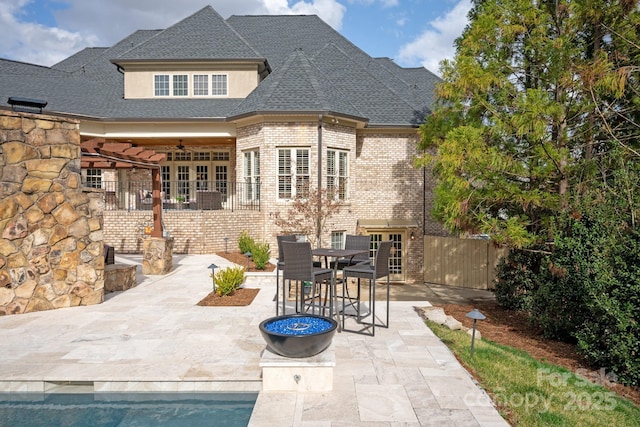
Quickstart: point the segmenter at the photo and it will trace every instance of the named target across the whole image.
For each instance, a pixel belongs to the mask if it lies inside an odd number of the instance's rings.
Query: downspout
[[[322,127],[323,115],[319,113],[318,120],[318,181],[317,185],[318,197],[318,204],[317,211],[318,215],[316,221],[316,235],[317,248],[321,248],[321,222],[322,202],[322,191],[321,193],[322,185]]]

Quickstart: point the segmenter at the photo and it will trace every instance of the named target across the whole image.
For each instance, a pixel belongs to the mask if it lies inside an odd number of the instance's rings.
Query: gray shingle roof
[[[210,6],[206,6],[201,10],[159,33],[112,60],[116,63],[127,61],[169,61],[213,59],[223,60],[228,59],[243,59],[260,60],[265,58],[256,51]]]
[[[226,21],[208,5],[165,30],[138,30],[109,48],[93,48],[85,49],[50,68],[0,59],[0,95],[45,99],[49,102],[46,110],[111,120],[128,119],[150,120],[159,119],[221,119],[268,112],[327,112],[354,117],[368,122],[370,126],[416,126],[434,103],[434,88],[439,79],[424,68],[408,69],[400,67],[387,58],[372,58],[316,16],[293,15],[273,16],[232,16]],[[129,61],[176,61],[243,60],[271,66],[270,73],[246,99],[123,99],[124,78],[114,63],[125,64]],[[7,107],[6,98],[0,98],[0,105]]]
[[[102,55],[108,48],[103,47],[99,48],[86,48],[68,58],[65,59],[56,64],[51,67],[52,68],[69,72],[72,72],[82,68],[86,64],[91,62]]]
[[[256,112],[336,112],[366,120],[343,93],[331,85],[331,81],[323,77],[319,69],[312,64],[301,49],[296,49],[282,65],[273,73],[266,78],[238,107],[231,116],[239,116],[246,115]]]

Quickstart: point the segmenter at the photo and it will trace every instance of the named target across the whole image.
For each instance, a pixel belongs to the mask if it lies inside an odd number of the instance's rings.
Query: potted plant
[[[180,210],[183,206],[184,200],[185,202],[185,197],[182,195],[178,195],[176,198],[177,205]]]

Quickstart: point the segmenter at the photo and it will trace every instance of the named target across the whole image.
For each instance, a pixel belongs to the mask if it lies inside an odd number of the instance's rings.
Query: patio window
[[[84,172],[85,184],[87,187],[94,188],[102,188],[102,169],[86,169],[82,171]]]
[[[257,150],[244,152],[244,177],[246,188],[246,199],[249,201],[257,201],[260,197],[259,191],[260,173],[260,152]]]
[[[334,249],[344,249],[345,247],[345,231],[333,231],[331,234],[331,248]]]
[[[345,200],[347,196],[348,163],[348,155],[346,151],[332,150],[327,150],[327,167],[326,171],[327,179],[327,188],[330,192],[334,192],[336,199]]]
[[[278,199],[291,199],[297,196],[305,197],[308,193],[310,180],[310,153],[309,149],[282,148],[278,150]]]

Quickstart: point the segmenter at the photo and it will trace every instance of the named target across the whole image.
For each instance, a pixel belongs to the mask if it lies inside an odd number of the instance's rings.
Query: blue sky
[[[0,27],[4,29],[0,44],[0,57],[49,66],[86,47],[108,47],[138,29],[151,29],[166,28],[209,4],[225,18],[231,15],[274,14],[316,14],[355,44],[373,57],[389,57],[402,66],[424,66],[437,74],[440,60],[452,57],[454,53],[453,42],[461,33],[467,23],[466,16],[470,7],[470,0],[207,0],[0,0]]]

